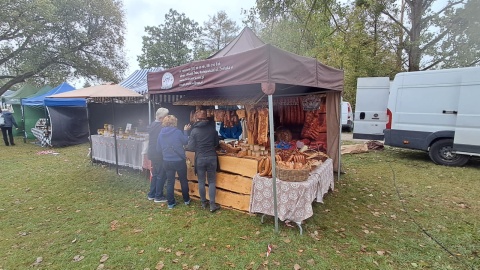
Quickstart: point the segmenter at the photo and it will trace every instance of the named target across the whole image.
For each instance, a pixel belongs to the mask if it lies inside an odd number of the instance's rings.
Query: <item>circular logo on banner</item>
[[[162,77],[162,84],[161,89],[171,89],[173,86],[174,81],[174,77],[170,72],[166,72]]]

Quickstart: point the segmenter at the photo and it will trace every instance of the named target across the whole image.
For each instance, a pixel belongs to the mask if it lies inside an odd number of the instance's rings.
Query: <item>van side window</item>
[[[360,119],[363,119],[361,120],[365,119],[365,112],[361,112],[360,115]]]

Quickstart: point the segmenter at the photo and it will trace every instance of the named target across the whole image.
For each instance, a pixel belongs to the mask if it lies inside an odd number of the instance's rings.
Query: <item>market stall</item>
[[[89,129],[91,148],[91,157],[93,161],[95,156],[100,161],[112,163],[116,165],[116,170],[118,175],[118,165],[125,165],[138,167],[136,160],[131,153],[134,146],[137,153],[141,147],[132,142],[122,141],[120,153],[121,155],[119,164],[119,153],[118,140],[122,139],[133,140],[138,140],[142,142],[146,140],[144,136],[134,134],[130,134],[130,131],[124,133],[122,125],[117,125],[124,122],[123,118],[119,120],[115,118],[115,104],[138,103],[144,104],[144,97],[133,91],[116,84],[107,84],[88,87],[50,96],[48,98],[59,99],[66,98],[70,99],[75,98],[83,98],[87,99],[87,118],[90,118],[89,108],[89,104],[108,104],[109,106],[104,106],[102,112],[109,115],[110,124],[103,124],[105,129],[98,128],[94,129],[89,125]],[[97,131],[98,135],[110,138],[104,140],[99,136],[92,137],[92,130]],[[108,142],[113,141],[113,146]],[[108,126],[108,130],[105,128]]]
[[[277,168],[289,171],[314,169],[314,165],[306,160],[314,159],[320,162],[326,162],[325,157],[312,157],[318,153],[323,153],[332,160],[333,166],[332,170],[339,167],[340,119],[340,103],[343,86],[343,71],[326,66],[314,59],[300,56],[284,51],[268,44],[260,45],[256,42],[253,47],[239,48],[244,45],[241,37],[236,40],[238,45],[226,46],[235,54],[222,53],[217,57],[184,65],[167,70],[148,74],[149,93],[152,100],[165,100],[168,96],[182,94],[183,98],[173,103],[180,105],[244,105],[244,112],[235,112],[240,118],[243,114],[247,124],[247,141],[240,145],[223,145],[226,153],[236,152],[231,157],[237,159],[231,163],[236,164],[234,171],[226,171],[223,158],[219,157],[220,169],[228,175],[225,181],[236,188],[235,176],[240,175],[250,180],[250,188],[253,178],[258,174],[272,180],[273,194],[277,194],[276,188]],[[280,134],[278,129],[281,125],[286,130],[284,136],[291,136],[290,140],[276,138],[275,134]],[[217,184],[218,190],[224,191],[232,196],[240,194],[236,189],[222,188]],[[246,175],[237,171],[238,165],[246,160],[252,161],[242,167],[250,173]],[[223,112],[223,118],[219,115],[217,120],[230,121],[233,112]],[[300,142],[308,148],[303,152],[291,143]],[[276,218],[277,196],[272,197]],[[278,161],[277,153],[283,148],[284,156]],[[243,206],[226,205],[237,209],[244,210]],[[252,193],[243,196],[248,198],[247,209]],[[193,187],[191,192],[196,192],[197,188]],[[190,184],[196,184],[193,178]],[[309,174],[304,175],[306,181]],[[223,204],[219,198],[218,203]]]

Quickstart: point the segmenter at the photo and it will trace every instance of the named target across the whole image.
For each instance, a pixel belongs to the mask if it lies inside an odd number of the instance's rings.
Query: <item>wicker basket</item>
[[[276,177],[281,180],[283,181],[290,182],[302,182],[307,180],[309,176],[310,170],[308,169],[288,169],[276,167]]]

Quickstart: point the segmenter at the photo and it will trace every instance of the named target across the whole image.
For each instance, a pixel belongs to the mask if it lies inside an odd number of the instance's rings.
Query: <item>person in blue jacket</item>
[[[177,128],[177,118],[172,115],[167,115],[162,121],[162,125],[163,127],[159,134],[157,141],[157,151],[161,151],[163,156],[163,164],[167,178],[167,187],[166,185],[168,209],[172,209],[175,207],[176,203],[174,195],[174,190],[175,176],[177,173],[180,182],[182,195],[185,205],[190,205],[191,200],[189,194],[189,190],[187,176],[186,156],[184,146],[188,144],[188,132],[191,128],[190,124],[185,125],[183,132]]]
[[[6,109],[4,109],[1,114],[1,118],[2,116],[4,120],[4,125],[1,126],[1,129],[3,137],[4,142],[6,146],[12,145],[13,146],[15,145],[12,130],[12,126],[15,126],[18,130],[18,126],[15,120],[15,119],[10,111]]]
[[[227,126],[222,122],[220,126],[219,132],[222,137],[226,139],[234,139],[238,140],[243,131],[242,128],[241,123],[238,119],[237,117],[233,117],[232,120],[232,126]]]

